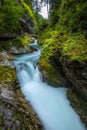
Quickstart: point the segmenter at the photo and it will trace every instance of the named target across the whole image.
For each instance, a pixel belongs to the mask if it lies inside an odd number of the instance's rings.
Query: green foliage
[[[54,31],[51,29],[46,29],[49,31],[44,30],[44,32],[40,38],[41,38],[40,43],[41,44],[43,45],[42,57],[44,57],[48,59],[49,58],[54,55],[58,52],[62,52],[61,51],[63,47],[63,45],[67,39],[67,35],[65,34],[62,35],[61,32],[56,30]]]
[[[41,57],[40,63],[40,67],[43,68],[44,72],[42,72],[47,80],[49,84],[50,84],[55,87],[62,86],[64,85],[61,83],[61,76],[59,72],[58,74],[58,72],[50,63],[48,59],[42,58]]]
[[[50,12],[49,10],[50,16],[51,26],[54,26],[59,20],[58,8],[60,7],[61,1],[62,0],[51,0],[49,1],[50,7]]]
[[[13,0],[4,0],[4,3],[1,10],[0,15],[0,23],[1,27],[0,25],[0,31],[16,31],[16,29],[18,29],[20,25],[19,20],[22,15],[24,11],[22,7],[17,4],[16,0],[12,1]]]
[[[61,60],[62,57],[66,57],[66,58],[71,60],[72,62],[70,63],[75,63],[72,61],[76,61],[76,63],[79,63],[78,66],[79,67],[80,61],[82,66],[84,64],[86,64],[87,60],[87,12],[87,0],[61,0],[59,4],[60,5],[56,5],[56,0],[51,0],[49,1],[53,2],[50,13],[50,18],[49,27],[45,28],[43,32],[41,29],[40,38],[40,43],[43,47],[42,55],[40,61],[40,65],[43,69],[45,71],[42,71],[45,76],[46,77],[48,82],[55,84],[56,82],[57,76],[59,80],[59,78],[56,74],[55,71],[56,66],[53,67],[54,64],[56,64],[56,62]],[[85,102],[87,99],[86,88],[82,87],[81,88],[77,85],[73,85],[73,89],[69,89],[68,92],[68,98],[70,99],[71,103],[71,104],[84,122],[87,126],[87,103]],[[50,61],[53,57],[55,61],[55,63],[52,63],[52,61]],[[79,77],[76,77],[78,78],[74,80],[76,80],[80,83]],[[83,83],[83,81],[82,76],[80,76],[80,77]],[[66,62],[66,66],[69,67],[67,64]],[[85,80],[84,83],[85,85]]]
[[[24,8],[27,12],[30,18],[31,17],[32,18],[35,24],[36,26],[37,24],[36,20],[34,14],[34,13],[29,5],[28,5],[23,1],[25,0],[20,0],[21,3]]]
[[[27,5],[31,6],[32,9],[32,0],[24,0],[24,1]]]
[[[67,56],[71,58],[71,60],[77,60],[81,62],[87,60],[87,39],[83,36],[85,35],[83,35],[79,34],[81,35],[76,35],[68,37],[68,39],[64,45],[63,47],[62,54],[63,56]]]
[[[82,0],[74,1],[76,0],[72,1],[74,0],[62,0],[61,4],[58,11],[57,11],[59,15],[59,21],[60,25],[66,27],[67,30],[69,31],[76,32],[80,30],[83,31],[83,30],[87,30],[87,12],[86,14],[87,10],[87,1],[85,0],[80,1]]]
[[[28,46],[29,44],[30,42],[31,44],[32,38],[30,35],[24,34],[26,35],[20,36],[15,37],[17,38],[6,40],[1,40],[0,43],[0,48],[4,49],[5,50],[9,51],[13,46],[19,49],[21,47]]]
[[[70,0],[60,0],[58,5],[56,2],[56,0],[53,1],[51,0],[52,4],[50,14],[50,23],[49,21],[50,26],[45,29],[44,30],[41,35],[40,38],[40,44],[43,44],[43,48],[42,57],[44,57],[48,59],[52,56],[56,54],[57,53],[61,53],[61,56],[66,56],[70,58],[72,60],[76,60],[82,62],[87,60],[87,24],[87,12],[86,14],[87,6],[87,1],[85,0],[79,1],[81,0],[76,1]]]
[[[87,1],[85,0],[76,0],[78,1],[72,0],[42,0],[43,2],[47,3],[47,1],[49,1],[48,2],[50,6],[50,11],[49,9],[50,17],[50,23],[51,21],[50,25],[51,27],[56,25],[54,24],[59,24],[60,26],[65,28],[65,29],[69,31],[76,32],[81,30],[82,31],[87,30],[87,12],[86,14],[87,10]]]
[[[48,26],[49,26],[48,23],[49,25],[48,20],[44,19],[41,15],[36,13],[35,15],[37,22],[37,28],[38,26],[37,32],[38,36],[40,32],[41,33],[40,31],[43,30]]]
[[[18,47],[24,46],[28,46],[32,39],[31,36],[25,34],[24,36],[19,36],[12,40],[13,45],[17,46]]]
[[[49,31],[44,30],[46,31],[42,36],[40,42],[43,46],[42,59],[44,56],[47,60],[48,59],[52,56],[58,54],[56,53],[61,53],[61,56],[66,56],[70,58],[72,60],[76,60],[80,62],[86,61],[87,59],[87,40],[84,35],[79,33],[71,34],[66,34],[64,31],[64,33],[60,31],[58,32],[57,30],[53,31],[49,29]]]

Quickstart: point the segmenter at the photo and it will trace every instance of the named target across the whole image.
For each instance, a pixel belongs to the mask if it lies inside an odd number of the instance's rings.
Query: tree
[[[28,5],[32,7],[32,0],[24,0],[24,2]]]

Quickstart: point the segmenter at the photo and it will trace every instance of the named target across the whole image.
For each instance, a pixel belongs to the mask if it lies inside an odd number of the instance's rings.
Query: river
[[[33,52],[30,54],[26,54],[19,56],[15,58],[14,62],[16,69],[17,75],[20,85],[22,91],[27,101],[28,100],[30,102],[33,108],[36,112],[40,119],[43,125],[44,129],[45,130],[86,130],[86,129],[85,125],[81,122],[80,118],[76,113],[72,107],[71,107],[66,95],[67,89],[60,86],[60,88],[55,88],[51,86],[50,86],[46,83],[43,82],[41,73],[40,72],[37,64],[39,60],[41,54],[41,50],[38,44],[35,41],[35,43],[30,45],[38,49],[36,50],[38,51]]]

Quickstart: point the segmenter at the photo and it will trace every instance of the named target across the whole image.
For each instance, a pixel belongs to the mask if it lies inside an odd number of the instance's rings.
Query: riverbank
[[[63,34],[56,31],[49,31],[47,30],[49,29],[45,30],[45,34],[44,32],[41,37],[40,42],[43,47],[43,51],[41,56],[40,63],[39,63],[41,67],[43,75],[44,75],[44,79],[47,79],[49,84],[56,87],[56,86],[60,87],[61,86],[68,87],[68,91],[67,93],[68,99],[69,99],[72,106],[75,110],[80,116],[81,120],[86,124],[87,127],[87,62],[86,58],[87,56],[86,49],[87,43],[86,45],[87,39],[83,36],[74,34],[71,35],[72,39],[70,39],[70,36],[66,33]],[[78,37],[80,41],[79,43],[78,41]],[[72,36],[74,35],[74,37]],[[76,45],[76,49],[75,47]]]
[[[3,130],[1,129],[18,130],[43,130],[42,125],[37,115],[32,108],[29,102],[26,101],[24,96],[23,95],[18,82],[16,75],[15,69],[12,61],[13,61],[15,55],[11,53],[3,48],[1,48],[0,53],[0,129]],[[4,45],[6,45],[5,48],[7,43],[8,42],[5,42]]]

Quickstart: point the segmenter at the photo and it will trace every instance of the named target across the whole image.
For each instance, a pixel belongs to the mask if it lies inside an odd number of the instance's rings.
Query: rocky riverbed
[[[23,49],[11,46],[13,47],[8,46],[8,47],[2,44],[3,46],[2,48],[0,45],[0,129],[3,130],[42,130],[43,128],[41,123],[36,114],[33,110],[29,102],[26,101],[22,93],[17,79],[15,70],[13,62],[12,62],[15,56],[16,56],[19,54],[23,54],[28,53],[33,51],[32,49],[22,48]],[[39,65],[43,75],[44,80],[53,86],[66,86],[68,87],[68,91],[67,95],[71,102],[71,104],[76,111],[80,116],[83,122],[87,125],[87,90],[87,63],[81,64],[74,62],[69,61],[69,59],[68,58],[59,60],[61,58],[57,56],[56,56],[52,58],[51,58],[50,62],[45,62],[47,61],[41,58],[40,61]]]
[[[4,51],[0,50],[0,130],[42,130],[43,128],[41,123],[36,114],[33,110],[29,102],[26,101],[21,91],[19,84],[17,80],[16,74],[12,60],[13,60],[14,56],[15,55],[13,55],[7,51],[3,50]]]

